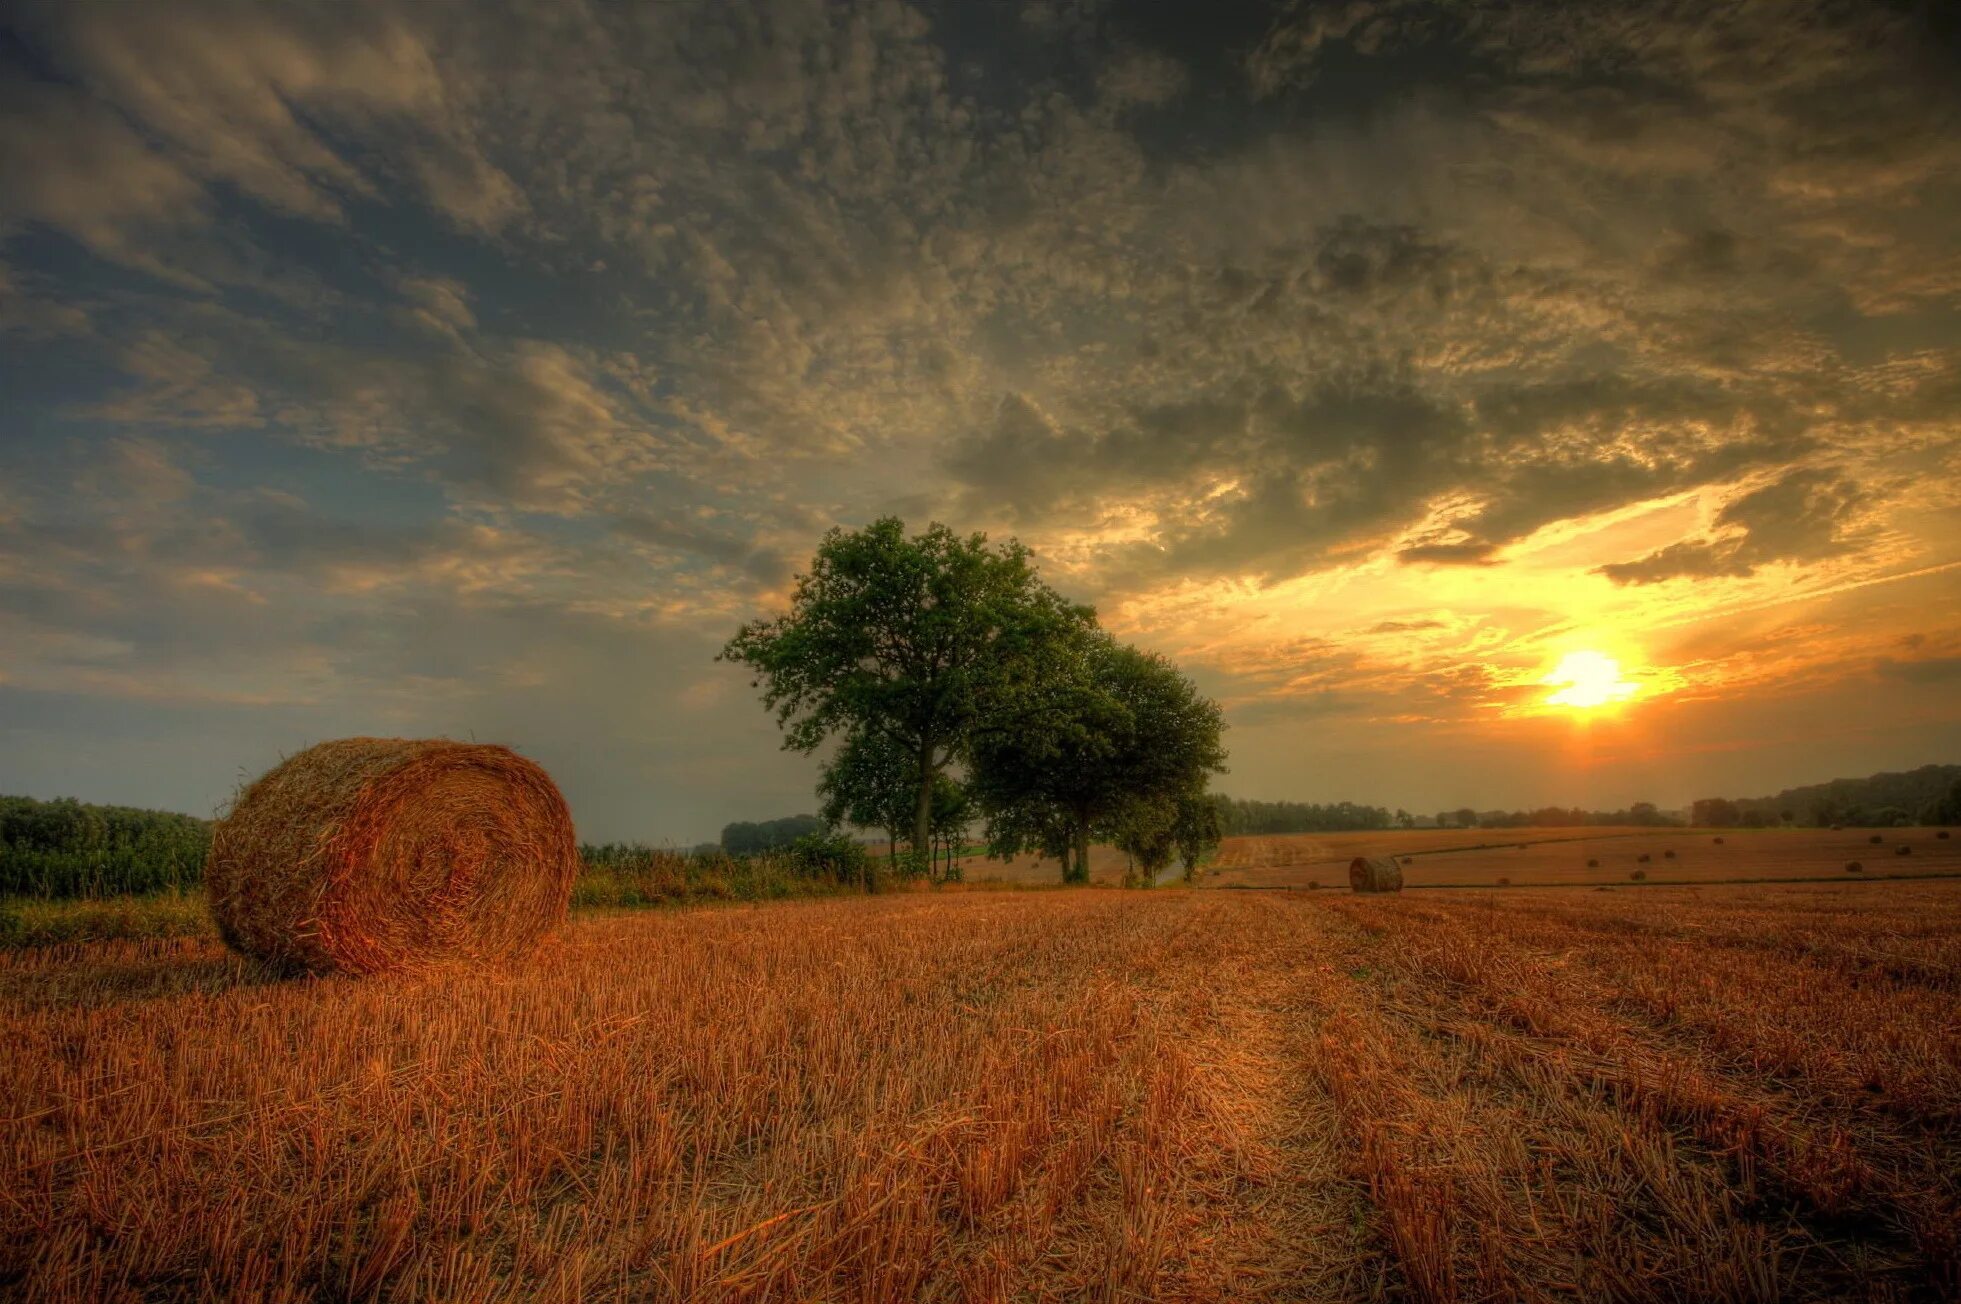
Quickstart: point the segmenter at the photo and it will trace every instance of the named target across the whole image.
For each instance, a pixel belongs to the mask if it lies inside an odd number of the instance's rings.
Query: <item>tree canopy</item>
[[[1224,769],[1221,710],[1168,661],[1099,634],[1083,642],[1038,691],[1047,709],[1029,714],[1014,729],[982,731],[975,739],[970,782],[986,818],[991,853],[1005,856],[1028,850],[1065,858],[1065,879],[1087,881],[1089,841],[1098,836],[1117,842],[1138,862],[1162,868],[1172,853],[1178,804],[1201,795],[1209,774]]]
[[[909,759],[912,844],[916,856],[931,846],[934,781],[950,764],[965,757],[979,729],[1014,729],[1053,665],[1094,623],[1092,610],[1066,601],[1038,579],[1027,550],[1016,541],[992,547],[981,533],[963,537],[938,523],[910,538],[898,518],[884,518],[858,531],[833,530],[824,537],[807,574],[799,576],[788,613],[744,625],[724,647],[721,658],[748,666],[785,732],[785,746],[810,753],[834,737],[878,737]]]

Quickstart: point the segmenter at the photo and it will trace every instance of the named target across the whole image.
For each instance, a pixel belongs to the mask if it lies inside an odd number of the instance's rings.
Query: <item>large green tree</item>
[[[1178,803],[1202,794],[1208,775],[1224,768],[1221,709],[1166,660],[1097,634],[1038,690],[1048,707],[1013,730],[979,734],[973,750],[969,783],[987,817],[990,852],[1006,856],[1029,850],[1063,858],[1065,881],[1087,881],[1091,838],[1106,836],[1129,847],[1132,857],[1168,858]]]
[[[720,658],[747,665],[785,731],[785,746],[808,753],[836,735],[879,735],[910,759],[913,847],[918,855],[931,845],[933,781],[984,732],[1011,733],[1045,708],[1038,688],[1094,623],[1092,610],[1065,601],[1039,579],[1027,550],[1016,541],[992,547],[980,533],[963,537],[938,524],[909,538],[901,521],[886,517],[859,531],[831,530],[798,583],[787,614],[745,625],[726,644]]]

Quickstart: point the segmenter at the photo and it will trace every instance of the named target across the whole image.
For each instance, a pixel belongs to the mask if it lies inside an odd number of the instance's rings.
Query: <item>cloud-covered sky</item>
[[[1534,3],[665,0],[662,4],[29,0],[0,33],[0,790],[212,810],[244,778],[306,742],[352,733],[446,734],[515,743],[557,774],[588,837],[698,840],[728,821],[810,808],[814,763],[785,753],[743,675],[711,657],[740,620],[777,608],[823,530],[891,514],[1024,538],[1053,582],[1126,637],[1174,656],[1227,705],[1235,794],[1437,807],[1686,800],[1961,757],[1961,34],[1940,5]],[[1616,655],[1642,691],[1596,717],[1543,709],[1547,668],[1577,648]]]

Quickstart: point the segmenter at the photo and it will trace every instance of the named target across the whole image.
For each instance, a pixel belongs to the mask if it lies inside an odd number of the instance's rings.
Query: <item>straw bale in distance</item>
[[[1400,892],[1403,886],[1403,875],[1395,857],[1369,857],[1357,856],[1350,862],[1349,878],[1353,891],[1360,893]]]
[[[564,921],[578,861],[575,833],[565,800],[542,768],[504,747],[449,741],[358,737],[319,744],[286,760],[249,786],[214,829],[204,879],[214,918],[227,944],[243,954],[293,971],[368,973],[460,960],[490,960],[521,955]]]

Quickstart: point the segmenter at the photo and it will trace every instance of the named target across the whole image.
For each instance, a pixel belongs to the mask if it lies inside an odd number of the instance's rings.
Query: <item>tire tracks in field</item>
[[[1956,1298],[1955,1216],[1951,1197],[1923,1183],[1914,1158],[1879,1136],[1853,1134],[1786,1090],[1661,1041],[1650,1026],[1613,1015],[1553,964],[1486,929],[1473,934],[1446,909],[1403,902],[1332,901],[1328,907],[1379,940],[1374,948],[1401,980],[1390,1000],[1402,1003],[1436,1035],[1494,1058],[1515,1082],[1566,1097],[1598,1101],[1626,1126],[1673,1146],[1677,1166],[1713,1167],[1722,1174],[1721,1216],[1789,1230],[1788,1249],[1807,1254],[1805,1272],[1776,1297]]]
[[[1359,1300],[1381,1298],[1380,1249],[1371,1232],[1367,1191],[1349,1171],[1340,1141],[1339,1108],[1318,1077],[1301,1067],[1313,1055],[1313,1031],[1302,1021],[1292,988],[1302,967],[1320,962],[1321,938],[1301,928],[1298,914],[1275,899],[1206,897],[1193,897],[1192,927],[1236,942],[1194,1004],[1186,1031],[1196,1056],[1208,1066],[1213,1097],[1234,1118],[1249,1174],[1231,1205],[1214,1210],[1207,1247],[1221,1265],[1219,1298],[1250,1301]]]

